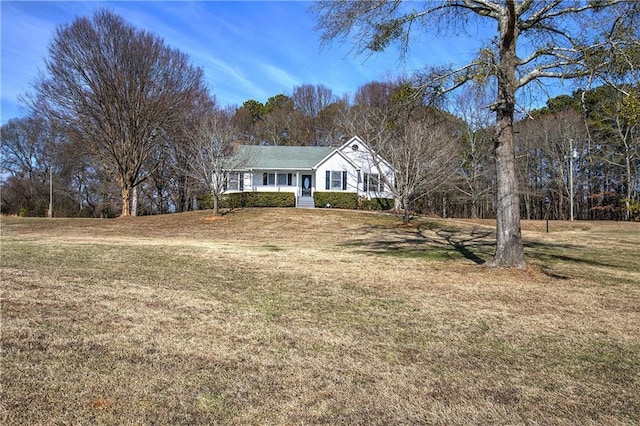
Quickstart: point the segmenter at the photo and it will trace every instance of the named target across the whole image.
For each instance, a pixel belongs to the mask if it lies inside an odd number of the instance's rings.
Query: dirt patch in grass
[[[548,235],[541,223],[522,223],[529,265],[524,270],[496,270],[480,266],[494,251],[492,222],[421,219],[404,228],[394,216],[330,210],[250,209],[232,211],[221,220],[209,221],[210,212],[112,220],[2,219],[2,412],[2,424],[98,423],[103,424],[578,424],[633,424],[640,421],[640,267],[636,249],[640,241],[638,224],[564,223]]]

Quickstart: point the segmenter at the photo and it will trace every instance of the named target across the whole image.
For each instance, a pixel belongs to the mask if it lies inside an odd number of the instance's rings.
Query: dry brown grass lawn
[[[460,424],[637,424],[640,420],[640,223],[550,222],[551,232],[545,234],[543,221],[522,223],[529,265],[525,270],[493,270],[478,265],[493,254],[493,222],[421,219],[405,227],[393,216],[339,211],[280,209],[250,209],[231,212],[219,220],[209,220],[207,212],[111,220],[2,218],[2,387],[0,419],[2,424]]]

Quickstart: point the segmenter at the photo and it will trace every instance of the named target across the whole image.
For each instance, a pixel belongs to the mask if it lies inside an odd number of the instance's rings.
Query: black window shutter
[[[368,192],[368,175],[369,174],[365,173],[363,175],[363,190],[364,192]]]
[[[268,177],[267,173],[263,173],[263,185],[265,185],[266,186],[268,182]]]
[[[342,190],[346,190],[347,188],[347,171],[343,171],[342,176]]]
[[[328,190],[330,189],[331,179],[331,172],[327,170],[326,173],[326,182],[325,189]]]

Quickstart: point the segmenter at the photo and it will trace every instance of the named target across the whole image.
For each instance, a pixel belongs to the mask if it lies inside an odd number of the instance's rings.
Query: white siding
[[[368,197],[374,197],[393,198],[393,194],[389,190],[389,186],[393,184],[393,170],[385,161],[380,158],[376,158],[366,145],[362,141],[357,138],[352,138],[349,142],[344,145],[341,149],[342,154],[348,158],[352,162],[358,165],[361,171],[361,177],[365,174],[377,174],[385,177],[386,183],[384,192],[378,193],[370,193],[363,186],[362,178],[358,189],[360,193]],[[354,150],[354,144],[358,148]]]
[[[345,191],[341,189],[337,192],[356,192],[358,188],[358,178],[357,169],[344,158],[336,152],[328,159],[323,163],[320,166],[316,171],[316,185],[315,190],[322,192],[327,191],[326,178],[326,172],[338,171],[340,172],[347,171],[347,183]],[[331,188],[328,191],[333,191]]]

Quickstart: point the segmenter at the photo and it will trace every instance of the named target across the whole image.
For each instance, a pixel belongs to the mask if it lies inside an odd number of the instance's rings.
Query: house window
[[[334,191],[345,190],[347,189],[347,171],[326,171],[326,184],[325,189]]]
[[[238,174],[236,173],[231,172],[227,177],[227,187],[226,189],[233,191],[237,191],[238,189]]]
[[[331,174],[331,184],[330,189],[333,190],[341,190],[342,188],[342,175],[341,171],[332,171]]]
[[[284,173],[278,173],[276,178],[274,179],[277,181],[277,185],[280,186],[292,186],[293,184],[294,179],[294,175],[291,173],[286,174]],[[267,181],[269,181],[269,178],[267,178]],[[274,183],[269,183],[272,184]]]
[[[244,173],[240,172],[230,172],[227,177],[226,187],[225,190],[243,191]]]
[[[384,188],[384,184],[380,178],[379,174],[371,173],[364,173],[363,180],[363,187],[364,191],[369,192],[373,192],[378,193],[383,192]]]
[[[275,173],[263,173],[263,185],[267,186],[268,185],[272,186],[275,185]]]

